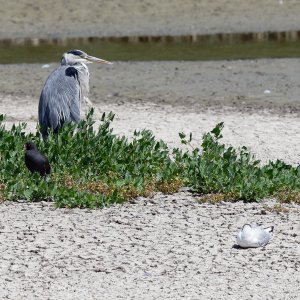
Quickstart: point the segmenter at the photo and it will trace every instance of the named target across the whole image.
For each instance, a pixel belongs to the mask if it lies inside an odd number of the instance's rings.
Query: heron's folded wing
[[[61,66],[51,73],[44,86],[41,94],[39,106],[39,121],[42,126],[49,127],[55,130],[61,126],[65,122],[71,121],[78,122],[80,121],[80,85],[78,81],[78,77],[77,70],[73,67]]]

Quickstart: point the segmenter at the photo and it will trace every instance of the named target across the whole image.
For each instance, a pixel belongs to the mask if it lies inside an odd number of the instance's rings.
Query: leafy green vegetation
[[[85,119],[81,121],[78,126],[71,124],[65,125],[58,136],[50,133],[47,142],[43,143],[39,130],[34,134],[24,134],[25,124],[15,125],[8,131],[2,124],[0,130],[0,170],[1,198],[13,200],[23,198],[33,201],[41,199],[54,198],[57,207],[100,207],[132,198],[142,195],[147,196],[158,190],[170,192],[175,192],[181,184],[176,174],[178,169],[170,157],[167,145],[161,141],[156,141],[151,132],[146,130],[135,132],[133,140],[129,141],[124,137],[119,137],[113,134],[110,124],[115,116],[111,113],[107,116],[103,115],[102,122],[97,131],[93,130],[92,110]],[[29,140],[33,141],[41,152],[47,156],[52,168],[52,175],[42,179],[38,174],[31,174],[27,169],[24,162],[23,144]],[[4,118],[2,115],[0,120],[2,123]]]
[[[40,132],[25,134],[26,124],[14,125],[9,131],[3,126],[4,116],[0,114],[0,200],[7,200],[26,199],[30,201],[47,200],[54,199],[56,207],[86,207],[91,208],[107,206],[113,203],[119,203],[140,196],[149,196],[155,192],[173,193],[183,186],[187,186],[196,192],[206,195],[213,194],[212,198],[216,200],[235,200],[242,199],[247,201],[258,200],[264,197],[275,196],[282,201],[292,201],[299,202],[300,178],[300,168],[288,165],[281,161],[272,162],[262,167],[245,146],[240,149],[228,148],[220,142],[223,123],[218,124],[211,132],[204,134],[201,147],[188,151],[177,149],[170,150],[164,141],[157,141],[152,133],[147,130],[136,132],[131,140],[114,134],[110,126],[115,116],[111,113],[102,116],[101,124],[97,130],[93,129],[93,110],[77,125],[71,124],[65,125],[57,136],[50,133],[47,141],[43,142]],[[38,149],[48,157],[52,168],[51,176],[42,178],[37,174],[31,174],[26,167],[24,161],[23,144],[30,140],[37,144]],[[185,134],[179,133],[182,143],[189,144],[192,139],[192,135],[187,140]]]
[[[235,200],[240,199],[248,201],[255,200],[257,201],[262,198],[274,196],[283,201],[299,201],[298,196],[300,189],[300,167],[293,167],[280,160],[270,161],[266,166],[260,166],[260,161],[255,159],[254,155],[244,146],[237,150],[232,147],[227,147],[219,141],[222,137],[221,132],[223,128],[223,123],[219,123],[210,133],[203,134],[202,151],[198,148],[194,149],[191,153],[181,151],[175,148],[176,161],[181,162],[183,171],[185,169],[185,178],[188,183],[194,190],[203,194],[214,194],[215,200],[227,200],[225,199]],[[183,135],[183,142],[187,143]]]

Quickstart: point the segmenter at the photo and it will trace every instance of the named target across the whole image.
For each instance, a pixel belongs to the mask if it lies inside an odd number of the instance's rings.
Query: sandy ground
[[[274,202],[267,200],[260,204],[224,203],[218,205],[200,204],[195,197],[185,192],[170,196],[158,195],[151,199],[137,199],[134,204],[119,205],[96,211],[84,210],[55,210],[52,203],[5,203],[0,206],[0,248],[1,254],[0,299],[94,299],[148,299],[298,299],[300,292],[299,284],[300,244],[300,213],[299,206],[284,205],[288,212],[270,212],[265,206],[274,207]],[[178,132],[193,132],[195,146],[199,145],[203,133],[212,129],[218,122],[225,121],[224,142],[237,146],[247,145],[263,163],[279,158],[295,165],[299,164],[300,152],[298,145],[300,121],[298,117],[300,88],[297,78],[300,60],[296,59],[275,60],[204,62],[150,62],[116,63],[111,67],[91,67],[91,89],[90,98],[96,106],[96,120],[105,111],[113,111],[117,114],[113,125],[115,132],[129,136],[137,129],[152,129],[156,136],[165,140],[172,147],[180,146]],[[0,65],[0,72],[7,75],[0,79],[0,111],[7,114],[7,125],[20,121],[28,122],[28,130],[34,130],[36,125],[38,97],[44,81],[56,64],[51,64],[48,68],[38,65]],[[270,243],[263,249],[242,250],[233,248],[238,230],[245,222],[257,222],[266,226],[275,225],[275,233]]]
[[[223,0],[173,0],[169,1],[153,0],[115,0],[111,1],[101,0],[88,0],[82,1],[78,0],[66,1],[54,0],[50,1],[16,0],[7,1],[1,0],[0,5],[0,38],[25,37],[67,37],[100,36],[159,35],[209,34],[214,33],[276,31],[299,30],[299,20],[300,2],[296,0],[233,0],[229,1]]]
[[[43,203],[31,204],[8,203],[1,205],[0,242],[1,258],[0,295],[1,299],[177,299],[299,299],[300,285],[299,267],[300,245],[299,232],[300,228],[299,207],[290,207],[289,214],[264,213],[260,204],[224,203],[217,205],[199,204],[188,193],[180,193],[174,196],[158,195],[151,200],[140,199],[134,204],[119,205],[96,211],[82,210],[54,210],[52,204]],[[234,248],[237,230],[246,222],[261,222],[266,225],[275,225],[275,233],[270,243],[264,248],[243,250]]]

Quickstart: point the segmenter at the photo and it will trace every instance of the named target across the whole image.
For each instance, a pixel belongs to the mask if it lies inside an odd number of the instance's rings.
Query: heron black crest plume
[[[61,65],[50,74],[45,83],[40,96],[38,112],[39,123],[43,137],[46,138],[50,128],[56,134],[65,122],[70,122],[80,123],[80,109],[82,100],[87,99],[89,91],[89,71],[86,63],[96,62],[94,63],[112,64],[111,62],[91,56],[80,50],[71,50],[71,51],[64,53],[61,60]]]
[[[75,54],[73,55],[81,56],[85,54],[83,51],[79,50],[72,50],[66,53],[71,54]]]

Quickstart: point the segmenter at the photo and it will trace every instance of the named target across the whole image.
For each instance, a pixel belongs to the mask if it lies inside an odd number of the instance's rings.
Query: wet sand
[[[199,112],[210,108],[223,110],[223,107],[231,107],[238,111],[245,112],[266,110],[281,114],[298,112],[300,105],[300,90],[298,78],[300,59],[260,59],[258,60],[219,61],[171,62],[159,62],[155,61],[147,62],[116,62],[111,66],[90,65],[90,99],[97,104],[105,103],[110,104],[119,104],[131,102],[150,102],[160,105],[168,104],[174,106],[180,106],[187,110]],[[31,97],[36,105],[43,85],[49,74],[58,66],[59,62],[45,65],[36,64],[0,65],[0,74],[5,74],[0,81],[0,94],[24,97]]]

